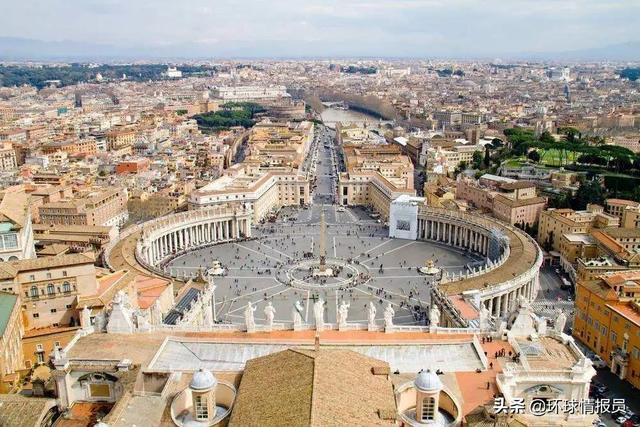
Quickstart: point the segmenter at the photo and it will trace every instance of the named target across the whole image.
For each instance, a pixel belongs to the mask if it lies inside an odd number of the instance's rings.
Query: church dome
[[[440,379],[437,374],[428,370],[421,370],[418,374],[414,382],[415,386],[418,390],[428,392],[440,390],[442,389],[443,385]]]
[[[207,390],[212,388],[216,386],[217,380],[211,371],[201,368],[194,373],[191,381],[189,386],[192,390],[201,391]]]

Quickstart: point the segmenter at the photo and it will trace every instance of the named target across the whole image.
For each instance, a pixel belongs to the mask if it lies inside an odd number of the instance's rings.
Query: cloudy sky
[[[214,51],[251,56],[290,55],[363,55],[386,56],[443,55],[495,55],[518,52],[542,52],[584,49],[640,40],[640,0],[239,0],[21,0],[3,2],[0,15],[0,36],[26,38],[40,40],[107,44],[123,50],[140,49],[174,49],[178,46],[208,46]]]

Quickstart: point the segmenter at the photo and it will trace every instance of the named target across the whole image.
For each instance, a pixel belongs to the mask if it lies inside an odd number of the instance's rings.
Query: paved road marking
[[[383,257],[396,251],[406,247],[412,245],[416,243],[415,241],[412,241],[404,245],[402,245],[389,251],[384,253],[384,255],[381,254]],[[371,258],[361,262],[364,263],[371,262],[376,260],[376,258]]]
[[[282,261],[278,259],[266,254],[260,252],[248,247],[242,245],[238,243],[233,243],[236,245],[250,251],[262,256],[269,258],[279,263]]]
[[[273,250],[273,251],[282,255],[290,259],[294,259],[292,257],[287,254],[280,251],[270,246],[263,244],[265,243],[260,242],[260,246],[261,245],[268,249]]]

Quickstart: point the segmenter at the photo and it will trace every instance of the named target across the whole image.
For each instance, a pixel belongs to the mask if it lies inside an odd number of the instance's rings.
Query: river
[[[334,128],[336,122],[350,123],[359,122],[357,123],[368,122],[372,123],[380,120],[372,115],[352,110],[346,110],[331,108],[327,108],[321,113],[321,117],[324,123],[330,128]]]

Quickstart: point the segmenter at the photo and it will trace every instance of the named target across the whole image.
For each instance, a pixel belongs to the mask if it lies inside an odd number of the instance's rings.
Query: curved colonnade
[[[136,245],[135,257],[138,262],[155,273],[165,276],[170,276],[166,271],[162,270],[161,265],[171,259],[189,250],[217,243],[234,241],[251,237],[251,211],[243,207],[216,206],[210,208],[188,211],[170,215],[153,220],[143,224],[141,236]]]
[[[426,207],[421,207],[418,213],[418,239],[443,243],[453,247],[470,251],[485,257],[487,261],[484,267],[456,277],[445,276],[438,287],[448,296],[462,293],[478,293],[477,298],[489,311],[492,316],[502,316],[514,310],[520,297],[532,302],[537,295],[539,284],[539,270],[543,261],[542,252],[536,242],[524,232],[494,219],[462,212]]]
[[[455,248],[472,252],[486,258],[485,266],[459,275],[443,276],[438,288],[446,295],[466,294],[485,305],[492,316],[502,316],[514,310],[519,299],[534,300],[537,294],[539,269],[542,264],[542,253],[536,242],[522,231],[494,219],[462,212],[426,207],[421,207],[418,216],[418,240],[438,242]],[[112,261],[118,256],[130,260],[124,267],[130,269],[134,258],[136,270],[144,270],[169,278],[186,280],[188,277],[174,277],[162,268],[162,264],[188,250],[213,244],[243,239],[251,237],[251,212],[243,207],[216,206],[211,208],[189,211],[170,215],[153,220],[135,227],[136,233],[123,232],[121,238],[125,243],[119,242],[114,245],[115,257],[106,253],[107,264],[116,269],[120,263]],[[135,239],[135,245],[130,244]]]

